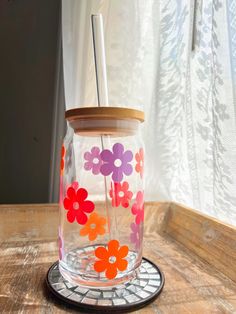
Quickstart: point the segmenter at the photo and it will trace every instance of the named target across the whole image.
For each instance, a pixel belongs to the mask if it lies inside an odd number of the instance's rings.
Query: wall
[[[0,203],[32,203],[47,202],[49,198],[49,186],[51,145],[54,104],[55,80],[57,62],[58,38],[58,28],[60,8],[60,0],[16,0],[12,1],[0,0],[0,115],[0,178]]]

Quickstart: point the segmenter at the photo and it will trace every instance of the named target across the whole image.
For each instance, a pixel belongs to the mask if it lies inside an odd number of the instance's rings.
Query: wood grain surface
[[[200,254],[196,246],[200,246],[196,238],[189,244],[191,236],[188,232],[188,240],[184,240],[185,236],[181,230],[179,234],[177,228],[187,228],[186,223],[185,210],[175,204],[162,203],[156,204],[152,203],[146,206],[144,256],[158,264],[165,274],[166,280],[163,292],[155,302],[143,309],[136,312],[145,314],[164,313],[183,314],[187,313],[198,314],[236,313],[236,283],[214,267],[214,258],[207,260],[206,254]],[[1,205],[0,211],[0,313],[79,313],[73,309],[68,308],[53,298],[45,289],[44,283],[47,270],[52,263],[57,260],[58,251],[57,246],[58,212],[58,205]],[[229,254],[223,258],[223,264],[227,263],[228,257],[228,269],[232,267]],[[208,251],[206,246],[203,251]],[[209,250],[209,256],[213,253]]]
[[[209,263],[236,282],[236,228],[209,217],[194,210],[178,204],[173,203],[169,209],[168,219],[168,223],[166,226],[166,232],[187,248]]]

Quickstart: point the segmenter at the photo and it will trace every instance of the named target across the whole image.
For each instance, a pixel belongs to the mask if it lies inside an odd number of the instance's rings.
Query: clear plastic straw
[[[108,95],[108,88],[107,79],[106,62],[105,49],[104,38],[103,19],[101,14],[91,15],[92,29],[93,40],[94,56],[96,79],[97,94],[98,102],[98,106],[109,106]],[[106,212],[108,223],[108,228],[110,240],[111,239],[117,238],[118,229],[117,228],[116,214],[114,209],[110,209],[109,206],[108,194],[107,181],[106,177],[104,176]],[[104,136],[101,136],[101,141],[102,149],[106,148],[111,147],[111,145],[108,137]]]
[[[92,24],[93,40],[94,56],[95,66],[96,78],[96,82],[98,102],[98,106],[107,106],[109,105],[108,100],[108,86],[107,82],[106,61],[105,51],[104,36],[103,23],[103,19],[101,14],[97,14],[99,15],[92,15],[91,18]]]

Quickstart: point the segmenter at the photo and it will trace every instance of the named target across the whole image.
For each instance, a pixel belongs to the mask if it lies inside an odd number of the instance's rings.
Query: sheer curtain
[[[236,0],[159,0],[131,0],[127,1],[115,0],[62,0],[63,53],[66,108],[97,105],[90,22],[90,14],[95,13],[102,13],[104,17],[110,105],[139,108],[145,110],[146,122],[143,131],[146,147],[146,200],[172,200],[189,206],[236,226],[236,99]]]
[[[159,97],[157,103],[158,113],[156,118],[159,122],[157,129],[157,145],[158,165],[160,181],[163,185],[164,197],[190,206],[229,223],[236,224],[236,134],[235,111],[236,107],[235,98],[235,71],[236,51],[233,45],[236,39],[236,1],[195,0],[195,21],[193,31],[191,28],[193,24],[193,8],[189,1],[162,1],[161,11],[160,30],[161,39],[160,46],[160,84],[158,89]],[[194,38],[190,35],[194,33]]]

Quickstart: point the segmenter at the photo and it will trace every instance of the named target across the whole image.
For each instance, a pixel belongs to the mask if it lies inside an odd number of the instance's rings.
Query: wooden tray
[[[145,210],[145,227],[144,256],[151,260],[161,267],[165,275],[166,280],[164,289],[160,297],[152,304],[136,312],[149,314],[156,313],[167,313],[180,314],[189,313],[193,314],[226,313],[236,313],[236,229],[183,206],[172,203],[147,203]],[[45,290],[45,276],[51,264],[57,260],[58,256],[57,241],[58,219],[58,205],[0,205],[0,212],[0,305],[1,313],[63,313],[68,312],[76,314],[76,310],[66,308],[63,304],[58,304]]]

